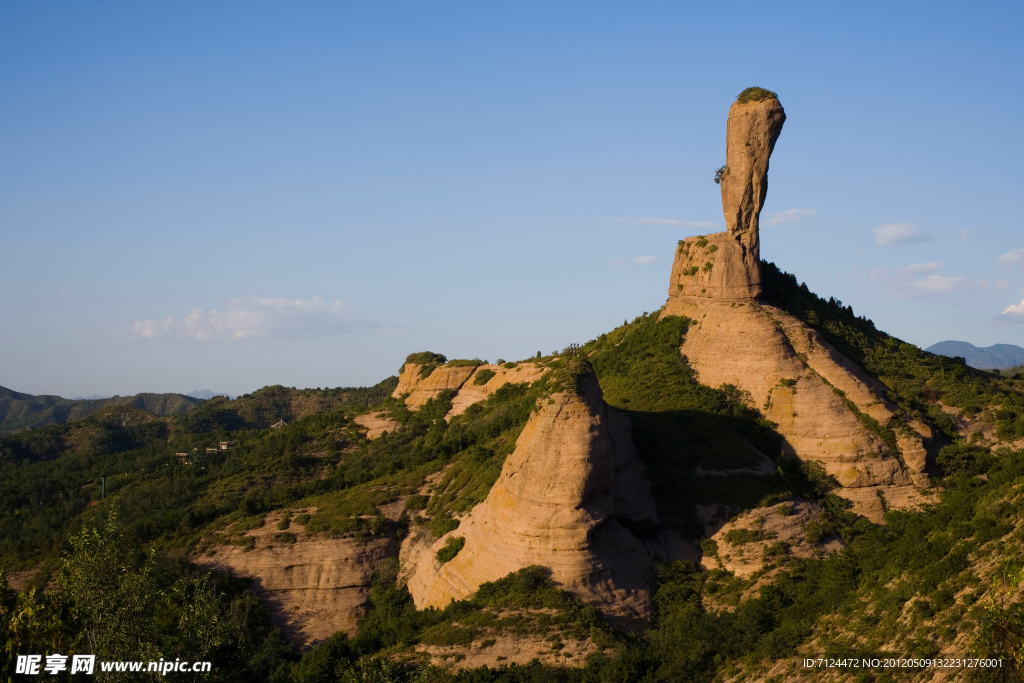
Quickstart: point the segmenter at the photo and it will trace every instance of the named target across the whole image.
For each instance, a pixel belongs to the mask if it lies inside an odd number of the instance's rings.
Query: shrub
[[[476,367],[485,364],[485,362],[477,357],[476,359],[454,359],[447,362],[446,365],[450,367]]]
[[[941,448],[935,460],[946,476],[968,475],[966,476],[981,474],[987,471],[992,462],[992,456],[986,448],[964,444],[955,444]]]
[[[475,374],[473,384],[478,386],[486,383],[497,374],[494,370],[488,368],[479,371]]]
[[[286,511],[284,515],[277,525],[277,528],[282,531],[289,529],[292,518],[291,513]]]
[[[449,623],[442,623],[426,630],[422,635],[420,639],[424,644],[440,646],[466,646],[471,644],[478,632],[476,629],[465,628]]]
[[[772,537],[762,530],[758,530],[741,528],[736,528],[727,532],[724,537],[727,542],[732,545],[742,545],[748,543],[761,541]]]
[[[736,101],[740,104],[745,104],[752,101],[757,102],[772,98],[778,99],[777,93],[760,87],[750,87],[743,90],[738,96]]]
[[[444,356],[445,355],[427,351],[408,354],[405,363],[420,364],[420,365],[441,364],[445,363],[448,359]]]
[[[404,510],[411,511],[417,511],[425,509],[429,500],[429,496],[420,494],[415,494],[407,498],[404,505]]]
[[[452,560],[461,550],[465,544],[465,537],[449,537],[446,542],[445,546],[438,551],[435,556],[438,561],[442,563],[446,563]]]
[[[729,170],[727,165],[724,165],[717,169],[714,176],[714,180],[716,184],[720,184],[725,176],[729,174]]]
[[[426,523],[426,528],[437,537],[442,536],[451,531],[457,529],[459,525],[459,521],[447,515],[437,515]]]
[[[297,537],[295,533],[285,531],[287,532],[281,532],[275,533],[273,537],[274,541],[280,543],[284,543],[293,544],[297,542]]]

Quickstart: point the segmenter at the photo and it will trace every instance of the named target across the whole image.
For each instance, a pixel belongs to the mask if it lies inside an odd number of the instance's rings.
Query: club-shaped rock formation
[[[654,503],[642,464],[634,448],[628,418],[606,405],[594,374],[587,368],[577,380],[577,389],[559,392],[541,400],[538,411],[532,414],[487,498],[462,520],[459,528],[435,540],[424,536],[407,539],[402,556],[408,586],[417,607],[441,607],[472,594],[483,582],[496,580],[532,564],[547,567],[556,582],[627,626],[641,624],[647,619],[651,576],[651,557],[644,545],[616,520],[616,516],[657,520]],[[464,545],[454,558],[443,564],[435,556],[450,538],[464,538]]]
[[[784,110],[775,95],[761,90],[762,99],[733,103],[727,125],[727,165],[719,174],[727,232],[682,239],[676,252],[667,301],[661,315],[683,315],[693,319],[681,349],[703,384],[715,387],[728,383],[746,392],[750,405],[778,424],[778,430],[786,439],[785,451],[801,459],[820,462],[844,487],[837,492],[853,501],[855,511],[880,522],[885,508],[914,504],[922,495],[913,484],[926,486],[924,442],[932,437],[926,425],[910,422],[910,427],[894,424],[895,408],[884,399],[885,388],[828,344],[819,333],[792,316],[757,299],[761,293],[759,217],[766,196],[769,160],[785,120]],[[894,452],[875,430],[867,428],[873,421],[886,430],[892,422],[899,452]]]

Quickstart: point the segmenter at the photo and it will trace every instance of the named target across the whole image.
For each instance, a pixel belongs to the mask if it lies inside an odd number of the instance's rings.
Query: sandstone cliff
[[[528,362],[500,365],[482,365],[476,366],[444,364],[433,369],[424,377],[424,366],[416,363],[406,363],[399,377],[399,383],[392,395],[396,399],[408,394],[404,402],[411,410],[415,410],[445,390],[457,391],[449,417],[463,413],[472,404],[485,399],[506,383],[530,383],[537,380],[549,370],[546,366]],[[476,379],[492,375],[478,385]]]
[[[267,605],[272,622],[287,638],[301,649],[307,649],[325,640],[339,630],[355,634],[359,617],[364,613],[374,571],[383,559],[397,556],[396,542],[388,538],[373,538],[365,542],[350,538],[308,537],[297,523],[291,526],[294,540],[279,541],[278,524],[284,513],[279,511],[266,516],[262,527],[245,533],[256,541],[252,549],[237,545],[218,546],[211,553],[193,557],[195,563],[211,570],[227,571],[252,580],[252,589]],[[313,513],[315,509],[287,510],[287,513]]]
[[[653,499],[632,441],[628,419],[605,404],[595,377],[589,371],[580,377],[577,391],[558,392],[544,400],[528,422],[485,501],[472,510],[456,530],[432,542],[424,536],[412,537],[403,545],[403,557],[408,585],[417,607],[444,606],[451,600],[466,597],[485,581],[495,580],[526,566],[539,565],[551,569],[553,580],[627,625],[641,623],[647,618],[651,575],[651,559],[643,544],[616,520],[616,515],[656,519]],[[450,537],[465,538],[464,548],[450,561],[442,564],[434,556]]]
[[[680,242],[673,265],[668,300],[661,315],[682,315],[693,319],[681,349],[703,384],[716,387],[727,383],[746,391],[751,405],[773,421],[786,440],[785,451],[801,459],[820,462],[845,487],[838,492],[853,501],[856,511],[878,522],[884,516],[880,495],[891,505],[909,504],[914,495],[914,484],[928,485],[923,473],[926,452],[921,440],[932,437],[926,426],[914,422],[914,430],[896,431],[899,452],[895,452],[871,425],[873,421],[884,429],[894,419],[894,407],[884,400],[884,388],[829,345],[818,333],[787,313],[760,302],[759,214],[766,196],[768,163],[786,116],[775,96],[757,101],[732,104],[727,125],[727,168],[721,178],[723,209],[728,231],[712,235],[688,238]]]

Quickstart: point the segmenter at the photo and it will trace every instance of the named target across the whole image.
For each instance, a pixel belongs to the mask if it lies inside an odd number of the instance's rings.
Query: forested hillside
[[[233,401],[217,397],[179,415],[161,417],[128,405],[107,406],[85,418],[3,437],[0,441],[0,564],[11,587],[0,593],[0,634],[6,644],[8,676],[16,653],[90,651],[111,659],[208,658],[216,668],[206,680],[333,681],[604,681],[821,680],[820,673],[793,669],[799,658],[827,654],[933,656],[944,651],[1004,658],[1004,669],[963,674],[965,680],[1013,680],[1024,672],[1024,609],[1020,600],[1024,545],[1024,382],[982,372],[891,338],[836,300],[823,300],[770,264],[764,264],[767,301],[804,321],[889,389],[888,399],[941,434],[930,469],[936,501],[923,509],[888,513],[885,526],[855,516],[821,468],[783,456],[779,433],[732,386],[702,386],[679,350],[691,321],[648,313],[581,346],[576,362],[564,354],[530,360],[550,370],[532,384],[510,384],[452,416],[453,391],[442,390],[415,412],[392,396],[397,377],[365,389],[297,390],[271,386]],[[657,565],[651,628],[642,634],[617,631],[598,611],[559,589],[543,568],[525,568],[441,609],[416,610],[393,558],[378,564],[357,632],[337,634],[304,653],[287,642],[248,583],[195,563],[228,547],[259,554],[252,531],[280,518],[271,546],[297,547],[323,539],[399,541],[418,528],[438,536],[459,527],[461,517],[486,497],[536,406],[574,382],[573,361],[593,368],[608,403],[630,416],[636,445],[653,485],[659,520],[641,524],[623,521],[639,539],[673,530],[701,548],[707,563],[679,561]],[[698,505],[787,516],[795,499],[818,507],[810,556],[798,556],[784,543],[766,543],[762,569],[745,579],[715,566],[713,558],[760,539],[736,533],[721,547],[707,539]],[[499,653],[486,668],[459,669],[458,662],[513,639],[532,639],[544,645],[543,663],[505,666]],[[373,409],[396,426],[371,442],[355,418]],[[860,680],[929,680],[930,671],[860,672]],[[444,653],[444,665],[429,665],[436,652]],[[206,453],[229,440],[235,448]]]
[[[178,394],[164,394],[142,393],[131,396],[102,399],[68,399],[47,395],[37,396],[16,392],[0,386],[0,434],[19,429],[40,427],[45,425],[81,419],[107,406],[118,405],[135,407],[160,416],[184,413],[200,404],[201,400]]]

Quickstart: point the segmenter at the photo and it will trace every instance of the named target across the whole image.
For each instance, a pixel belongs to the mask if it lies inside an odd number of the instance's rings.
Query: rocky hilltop
[[[720,172],[723,210],[728,230],[721,233],[684,239],[678,245],[671,273],[669,297],[661,316],[680,315],[693,320],[681,349],[703,385],[732,385],[744,392],[749,405],[777,424],[785,440],[784,451],[803,460],[820,462],[843,486],[840,494],[853,502],[857,512],[880,522],[886,506],[901,507],[919,503],[928,482],[924,472],[932,431],[919,421],[897,419],[895,407],[884,398],[885,388],[826,342],[819,333],[789,314],[762,301],[759,218],[766,196],[769,161],[785,120],[784,110],[773,92],[757,90],[746,102],[743,95],[730,108],[726,134],[727,164]],[[886,443],[880,428],[894,428],[898,444]]]

